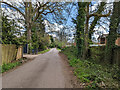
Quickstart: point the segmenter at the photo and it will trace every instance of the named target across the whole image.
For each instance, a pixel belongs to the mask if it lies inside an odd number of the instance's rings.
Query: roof
[[[100,38],[104,38],[108,36],[108,34],[103,34],[99,36],[98,39]]]

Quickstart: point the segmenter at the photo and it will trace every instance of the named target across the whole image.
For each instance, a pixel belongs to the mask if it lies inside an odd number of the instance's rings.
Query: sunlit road
[[[16,69],[3,75],[2,80],[2,87],[5,88],[70,88],[73,86],[70,83],[70,81],[66,79],[70,76],[68,76],[64,73],[67,72],[64,68],[65,68],[64,64],[61,59],[61,58],[58,53],[58,49],[57,51],[54,47],[54,49],[52,49],[48,52],[44,54],[42,54],[38,56],[33,60],[24,64]]]

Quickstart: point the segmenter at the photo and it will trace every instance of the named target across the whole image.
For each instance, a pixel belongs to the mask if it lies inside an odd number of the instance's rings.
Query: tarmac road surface
[[[71,86],[69,79],[70,80],[68,75],[66,74],[67,72],[64,65],[64,62],[62,62],[61,58],[58,53],[59,51],[55,48],[52,49],[48,52],[47,53],[38,55],[35,59],[24,64],[18,67],[18,68],[7,73],[2,76],[2,88],[72,88],[72,84]]]

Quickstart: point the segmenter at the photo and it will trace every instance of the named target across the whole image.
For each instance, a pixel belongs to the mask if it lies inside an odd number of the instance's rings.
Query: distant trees
[[[36,52],[47,49],[48,46],[49,48],[50,40],[49,34],[48,36],[45,32],[45,26],[42,19],[41,20],[42,16],[40,16],[36,21],[35,23],[34,21],[34,24],[32,28],[32,32],[31,30],[32,34],[32,41],[31,39],[32,43],[31,50],[33,49],[35,54],[36,53],[38,53]]]

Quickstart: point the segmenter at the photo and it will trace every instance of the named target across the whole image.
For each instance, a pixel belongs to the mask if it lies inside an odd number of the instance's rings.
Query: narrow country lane
[[[48,52],[44,54],[42,54],[38,56],[33,60],[23,65],[12,71],[7,73],[4,76],[3,74],[2,81],[2,88],[72,88],[72,84],[71,86],[69,79],[68,80],[69,76],[66,75],[67,71],[65,71],[65,66],[61,59],[61,58],[58,53],[58,50],[55,48],[52,49]]]

